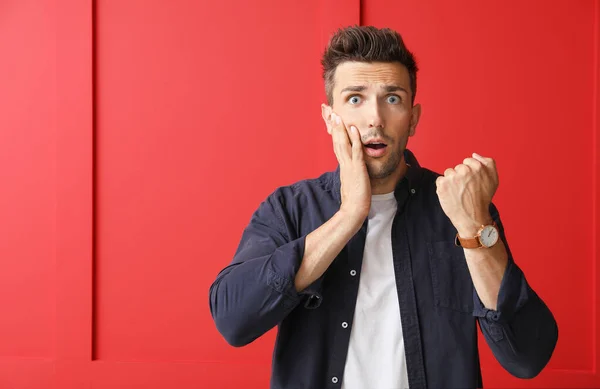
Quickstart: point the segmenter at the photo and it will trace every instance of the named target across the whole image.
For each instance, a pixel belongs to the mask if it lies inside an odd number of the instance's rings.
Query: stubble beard
[[[404,150],[405,149],[401,148],[397,151],[392,153],[386,160],[381,162],[375,160],[366,162],[367,169],[370,179],[378,179],[376,180],[384,179],[388,177],[394,173],[398,168],[403,158]]]

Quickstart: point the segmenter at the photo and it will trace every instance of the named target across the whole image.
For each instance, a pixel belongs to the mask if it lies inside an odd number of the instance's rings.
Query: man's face
[[[414,135],[420,112],[420,105],[413,107],[411,101],[412,95],[408,70],[400,63],[382,63],[344,62],[336,68],[333,94],[333,107],[322,105],[322,116],[329,127],[329,117],[332,112],[340,116],[348,129],[352,125],[357,126],[363,145],[363,150],[368,172],[371,179],[384,179],[396,171],[403,159],[403,154],[410,136]]]

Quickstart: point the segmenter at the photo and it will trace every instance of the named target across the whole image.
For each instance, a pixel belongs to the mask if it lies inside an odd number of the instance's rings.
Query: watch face
[[[481,244],[487,247],[491,247],[497,242],[499,237],[499,233],[497,229],[493,226],[491,225],[487,225],[489,226],[485,226],[481,232],[480,237]]]

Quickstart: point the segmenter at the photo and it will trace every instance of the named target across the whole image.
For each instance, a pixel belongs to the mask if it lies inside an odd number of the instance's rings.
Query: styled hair
[[[352,26],[337,30],[330,39],[321,61],[328,105],[333,105],[333,93],[336,68],[341,64],[348,61],[367,62],[385,62],[389,63],[396,62],[402,64],[408,71],[410,79],[410,85],[412,92],[412,103],[414,104],[416,93],[417,79],[416,75],[418,68],[413,55],[406,47],[401,36],[395,31],[388,28],[379,29],[372,26]]]

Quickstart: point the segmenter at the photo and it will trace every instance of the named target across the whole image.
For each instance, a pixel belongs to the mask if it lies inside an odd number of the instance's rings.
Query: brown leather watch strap
[[[470,238],[461,238],[457,232],[456,236],[455,241],[456,246],[472,249],[482,247],[481,242],[480,242],[478,237]]]

